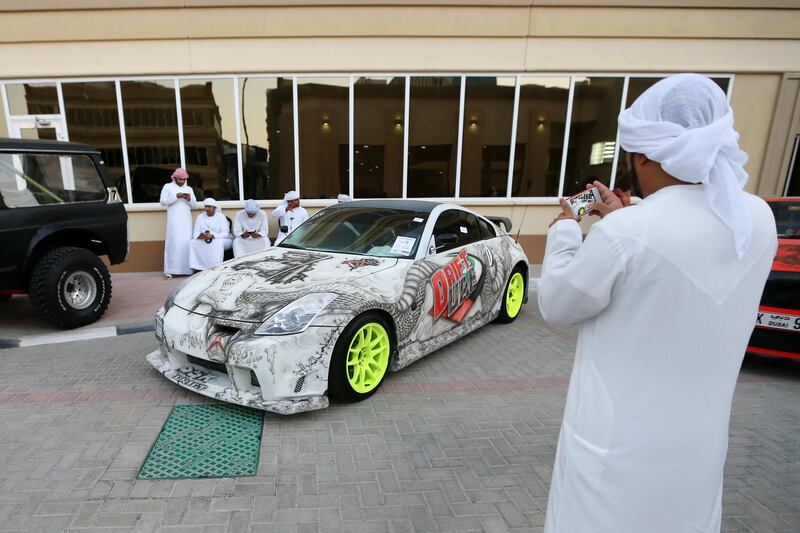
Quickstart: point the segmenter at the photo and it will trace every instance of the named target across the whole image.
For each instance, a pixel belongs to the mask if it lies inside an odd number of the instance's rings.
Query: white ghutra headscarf
[[[722,90],[709,78],[695,74],[681,74],[665,78],[648,89],[631,106],[619,115],[619,143],[627,152],[644,154],[648,159],[660,163],[664,171],[676,178],[689,183],[702,184],[711,209],[732,232],[737,254],[741,258],[750,244],[752,225],[743,189],[748,177],[743,167],[749,157],[738,146],[739,134],[733,129],[733,113]]]

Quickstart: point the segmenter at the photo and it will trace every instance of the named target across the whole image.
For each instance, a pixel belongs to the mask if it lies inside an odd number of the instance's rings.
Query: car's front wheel
[[[336,343],[331,359],[328,382],[329,394],[333,399],[344,402],[355,402],[363,400],[375,393],[382,383],[388,370],[393,345],[389,327],[385,320],[377,313],[369,312],[359,316],[345,328]]]
[[[526,281],[521,270],[518,268],[513,271],[506,285],[502,298],[500,312],[496,320],[499,323],[509,323],[515,320],[519,314],[523,303],[526,286]]]
[[[49,322],[57,327],[66,329],[82,326],[98,320],[107,309],[111,296],[111,280],[108,270],[97,256],[85,249],[74,247],[61,247],[49,251],[39,260],[30,277],[29,290],[32,303],[38,312]]]

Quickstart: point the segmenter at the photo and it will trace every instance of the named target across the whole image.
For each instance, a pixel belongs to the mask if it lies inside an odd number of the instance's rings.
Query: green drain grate
[[[256,474],[259,458],[263,413],[250,409],[233,405],[180,405],[174,407],[163,428],[138,474],[138,479],[165,479],[252,476]]]

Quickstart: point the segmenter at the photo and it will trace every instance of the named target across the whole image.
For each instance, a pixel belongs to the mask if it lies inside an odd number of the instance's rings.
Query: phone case
[[[568,202],[573,212],[576,217],[581,217],[587,214],[588,210],[588,205],[592,203],[602,203],[602,197],[596,187],[592,187],[581,192],[567,199]]]

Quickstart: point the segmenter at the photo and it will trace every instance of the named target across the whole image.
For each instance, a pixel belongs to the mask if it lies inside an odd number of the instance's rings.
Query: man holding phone
[[[763,200],[744,192],[746,154],[739,149],[732,114],[724,93],[708,77],[678,74],[656,83],[619,117],[619,143],[627,152],[632,189],[643,201],[624,209],[621,200],[603,184],[595,182],[603,200],[592,209],[602,216],[583,241],[580,227],[566,200],[549,230],[538,297],[541,314],[551,324],[579,324],[579,337],[554,467],[545,527],[545,533],[605,532],[624,533],[715,533],[720,530],[722,485],[732,394],[777,244],[773,213]]]
[[[290,233],[303,222],[308,219],[308,214],[306,210],[300,206],[300,195],[295,191],[290,191],[285,194],[283,202],[277,208],[272,211],[271,216],[275,218],[279,219],[279,231],[274,244],[277,245]]]

